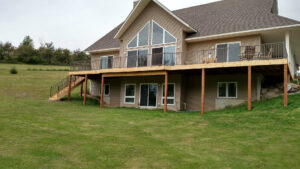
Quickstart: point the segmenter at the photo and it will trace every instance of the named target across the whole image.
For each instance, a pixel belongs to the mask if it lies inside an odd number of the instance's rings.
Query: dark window
[[[172,105],[176,104],[175,103],[175,84],[168,84],[168,93],[167,100],[167,104]],[[164,105],[164,97],[165,95],[164,90],[165,86],[163,83],[162,88],[162,94],[163,92],[162,97],[163,95],[162,100],[162,105]]]
[[[163,53],[163,49],[162,47],[160,48],[153,48],[152,51],[152,65],[155,66],[162,65]]]
[[[137,57],[138,51],[128,51],[127,63],[127,67],[129,68],[132,67],[136,67],[137,61]]]
[[[236,98],[237,96],[237,83],[233,82],[219,82],[218,85],[218,97],[221,98]]]

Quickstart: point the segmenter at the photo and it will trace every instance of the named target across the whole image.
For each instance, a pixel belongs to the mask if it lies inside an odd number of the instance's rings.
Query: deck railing
[[[61,80],[50,87],[50,97],[54,96],[56,94],[59,96],[60,93],[59,93],[62,89],[66,88],[69,84],[69,76],[66,77],[62,79]],[[71,82],[75,84],[76,80],[80,77],[76,76],[72,76]]]
[[[237,46],[218,47],[213,49],[204,50],[173,53],[165,53],[153,54],[134,56],[126,56],[122,57],[118,56],[112,57],[113,56],[94,59],[90,61],[72,62],[70,70],[73,71],[96,70],[105,69],[124,68],[141,67],[164,66],[186,65],[201,64],[219,63],[228,62],[232,62],[250,60],[262,60],[277,59],[286,58],[287,55],[284,41],[279,43],[271,43],[259,45]]]

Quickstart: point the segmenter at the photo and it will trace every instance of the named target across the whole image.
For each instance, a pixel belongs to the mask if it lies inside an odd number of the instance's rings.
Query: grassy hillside
[[[78,96],[78,91],[73,92],[72,101],[48,102],[49,88],[51,84],[66,76],[68,72],[60,71],[28,71],[32,66],[25,65],[12,65],[0,64],[0,168],[134,168],[202,168],[221,169],[262,168],[277,169],[300,168],[300,95],[289,95],[289,108],[283,108],[283,98],[281,97],[253,104],[253,111],[247,111],[246,105],[222,111],[210,112],[203,116],[198,113],[172,113],[165,114],[160,111],[152,111],[132,109],[110,108],[99,109],[99,104],[89,99],[86,107],[82,107],[82,101]],[[17,75],[9,75],[9,69],[14,66],[20,71]],[[38,67],[46,70],[45,66]]]

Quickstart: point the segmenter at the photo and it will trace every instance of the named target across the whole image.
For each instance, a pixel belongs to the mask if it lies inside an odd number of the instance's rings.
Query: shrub
[[[14,67],[10,69],[10,73],[13,74],[17,74],[18,72],[16,68]]]

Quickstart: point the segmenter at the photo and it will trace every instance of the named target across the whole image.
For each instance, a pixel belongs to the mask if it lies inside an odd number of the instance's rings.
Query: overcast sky
[[[17,46],[27,34],[35,40],[35,47],[39,47],[40,43],[51,42],[55,43],[55,47],[67,48],[72,50],[79,49],[83,50],[108,32],[113,28],[126,19],[132,8],[133,0],[0,0],[0,41],[4,42],[8,41],[13,43],[13,45]],[[279,9],[280,15],[295,19],[300,21],[300,0],[279,0]],[[158,0],[170,9],[173,10],[215,1],[217,0]]]

